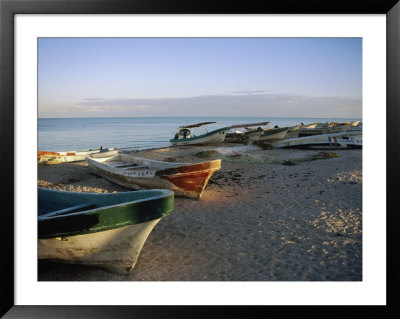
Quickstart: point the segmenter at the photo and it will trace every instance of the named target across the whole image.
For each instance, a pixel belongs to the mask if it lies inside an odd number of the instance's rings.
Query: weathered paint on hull
[[[214,172],[220,169],[221,165],[220,159],[215,161],[213,161],[187,166],[183,166],[176,168],[176,173],[172,172],[171,173],[171,169],[158,172],[161,177],[166,179],[176,187],[176,194],[179,195],[180,194],[184,196],[196,199],[200,199],[203,192],[210,178]]]
[[[184,163],[180,166],[176,166],[159,169],[147,169],[131,172],[116,169],[104,164],[91,159],[87,158],[89,168],[92,172],[109,180],[115,183],[131,189],[146,188],[159,188],[173,190],[176,196],[192,198],[193,199],[200,199],[203,192],[209,180],[213,173],[221,168],[221,159],[195,164]],[[168,163],[164,162],[165,165],[177,165]],[[146,162],[150,163],[153,162],[149,160]],[[119,155],[123,159],[123,155]],[[129,159],[129,156],[124,157]]]
[[[82,264],[100,267],[113,272],[127,274],[132,270],[135,265],[142,248],[148,236],[160,219],[156,219],[151,221],[110,230],[87,234],[63,237],[43,239],[38,239],[38,258],[68,263]]]

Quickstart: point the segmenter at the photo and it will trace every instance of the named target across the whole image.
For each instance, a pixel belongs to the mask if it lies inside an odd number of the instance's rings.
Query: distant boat
[[[65,162],[70,162],[83,161],[87,157],[101,158],[102,157],[110,157],[115,155],[119,153],[119,148],[105,148],[99,147],[101,148],[72,151],[59,152],[45,151],[38,151],[38,163],[53,164],[57,164]]]
[[[275,145],[276,148],[299,148],[322,149],[337,149],[358,148],[362,148],[362,135],[360,131],[351,131],[347,132],[343,132],[326,134],[315,135],[296,138],[285,139],[277,142]]]
[[[220,159],[198,163],[180,163],[160,161],[137,157],[125,154],[119,154],[109,158],[98,159],[92,158],[86,158],[90,170],[96,174],[125,187],[133,189],[139,188],[156,188],[169,189],[174,191],[176,196],[181,196],[190,198],[199,199],[208,182],[209,179],[215,171],[219,170],[221,166],[221,161]]]
[[[217,144],[222,143],[225,139],[226,133],[229,131],[230,127],[226,127],[215,130],[199,135],[193,135],[191,129],[194,128],[204,126],[210,124],[217,123],[215,122],[203,122],[196,124],[185,126],[180,127],[174,138],[170,139],[171,145],[202,145]]]
[[[132,270],[138,258],[140,252],[149,234],[160,219],[170,214],[174,207],[174,195],[172,191],[155,189],[131,192],[109,193],[83,193],[52,190],[38,187],[38,258],[60,262],[82,264],[100,267],[109,271],[126,274]]]

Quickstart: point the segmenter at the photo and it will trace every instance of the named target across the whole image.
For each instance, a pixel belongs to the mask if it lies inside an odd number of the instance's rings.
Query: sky
[[[134,117],[193,116],[277,117],[362,118],[362,38],[38,38],[38,114],[40,118],[89,117],[109,117],[130,116]]]

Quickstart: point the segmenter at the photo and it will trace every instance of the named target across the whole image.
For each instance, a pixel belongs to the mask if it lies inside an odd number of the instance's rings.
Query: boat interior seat
[[[150,168],[148,166],[140,165],[139,166],[129,167],[122,167],[122,169],[129,170],[134,170],[138,169],[143,170],[141,169],[146,169]]]
[[[138,164],[136,163],[117,163],[119,164],[110,165],[111,167],[116,168],[125,168],[138,166]]]

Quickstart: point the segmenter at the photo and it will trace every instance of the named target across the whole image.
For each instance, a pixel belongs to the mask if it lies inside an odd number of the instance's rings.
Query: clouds
[[[265,90],[254,90],[252,91],[236,91],[231,93],[236,94],[249,95],[256,94],[264,94],[269,92]]]
[[[121,116],[143,116],[160,117],[169,116],[174,117],[178,116],[207,117],[211,116],[222,117],[226,116],[239,117],[253,116],[266,117],[307,117],[360,118],[362,114],[362,98],[340,97],[321,97],[290,94],[292,93],[279,94],[265,93],[265,90],[255,90],[251,91],[237,91],[227,95],[206,95],[184,98],[111,98],[89,97],[72,105],[61,107],[39,107],[39,117],[98,117]]]

